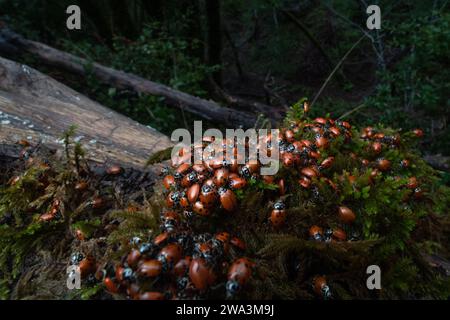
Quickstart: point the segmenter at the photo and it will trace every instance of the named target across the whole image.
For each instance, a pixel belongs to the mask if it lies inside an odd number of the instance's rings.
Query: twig
[[[318,92],[314,98],[311,104],[311,108],[314,105],[318,98],[333,76],[348,56],[356,47],[366,36],[364,34],[358,41],[353,44],[353,45],[346,53],[341,59],[335,67],[327,78]]]
[[[340,120],[346,117],[362,108],[366,106],[364,103],[362,104],[361,104],[345,113],[338,118],[338,120]]]

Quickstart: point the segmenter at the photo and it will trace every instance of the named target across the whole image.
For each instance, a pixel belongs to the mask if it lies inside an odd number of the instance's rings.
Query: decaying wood
[[[250,110],[242,111],[222,106],[213,101],[199,98],[132,74],[127,73],[110,68],[94,62],[92,63],[84,59],[48,46],[44,44],[26,39],[21,36],[6,29],[0,29],[0,52],[4,54],[18,54],[27,53],[31,54],[42,63],[79,75],[85,76],[87,73],[87,65],[92,74],[101,81],[117,88],[130,89],[140,93],[164,97],[166,102],[171,106],[182,109],[202,118],[207,120],[211,120],[222,123],[229,127],[238,127],[240,126],[248,128],[253,127],[258,117],[253,112],[261,112],[270,119],[274,121],[279,119],[280,115],[275,112],[272,107],[257,103],[248,106],[255,106],[255,110]],[[237,105],[239,101],[234,101]]]
[[[17,143],[20,139],[26,139],[33,144],[40,142],[59,149],[63,148],[61,137],[62,133],[72,125],[77,127],[75,139],[80,141],[87,151],[88,159],[102,163],[112,162],[134,167],[143,167],[149,157],[159,151],[169,148],[172,144],[168,137],[151,128],[144,126],[95,102],[51,78],[27,66],[5,59],[0,57],[0,142],[5,145]]]

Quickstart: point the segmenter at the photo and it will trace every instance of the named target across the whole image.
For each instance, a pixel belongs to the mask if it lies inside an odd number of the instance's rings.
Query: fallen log
[[[51,78],[29,67],[0,57],[0,141],[2,145],[12,145],[23,139],[27,140],[32,144],[42,143],[60,150],[64,148],[61,139],[63,132],[73,125],[77,126],[75,139],[81,142],[86,149],[89,160],[101,163],[117,163],[136,168],[142,168],[149,157],[172,146],[170,139],[156,130],[140,124],[97,103]]]
[[[48,46],[44,44],[26,39],[19,35],[5,28],[0,30],[0,52],[7,55],[28,53],[32,55],[44,64],[64,70],[68,72],[83,76],[87,74],[86,66],[89,66],[89,71],[97,78],[101,81],[117,88],[133,90],[140,93],[164,97],[167,104],[177,108],[180,108],[204,119],[222,123],[229,127],[237,127],[241,126],[247,128],[253,127],[257,119],[255,114],[221,106],[214,101],[202,99],[135,75],[104,66],[95,62],[92,63],[84,59]],[[258,103],[246,104],[250,107],[255,107],[251,112],[260,112],[270,119],[274,123],[282,117],[275,108]]]

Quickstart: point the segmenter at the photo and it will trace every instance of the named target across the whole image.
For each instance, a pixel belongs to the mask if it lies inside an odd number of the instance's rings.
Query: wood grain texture
[[[153,129],[140,124],[97,103],[51,78],[31,68],[0,57],[0,142],[5,143],[14,143],[21,139],[27,139],[35,143],[39,141],[58,148],[63,148],[60,139],[63,132],[73,125],[77,127],[76,136],[87,150],[89,159],[99,162],[115,162],[135,167],[142,167],[150,156],[159,151],[169,148],[172,144],[168,137]]]

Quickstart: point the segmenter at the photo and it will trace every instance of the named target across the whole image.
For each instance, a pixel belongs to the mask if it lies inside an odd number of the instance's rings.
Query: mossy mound
[[[49,275],[48,280],[66,282],[65,266],[78,262],[84,271],[82,290],[75,292],[64,290],[56,295],[61,298],[187,298],[312,299],[316,298],[349,299],[444,299],[450,296],[450,280],[438,262],[449,258],[450,222],[450,189],[444,183],[439,173],[426,164],[414,147],[422,131],[403,132],[383,127],[361,129],[342,121],[326,118],[308,119],[303,103],[294,106],[282,126],[279,145],[281,152],[281,168],[275,177],[263,177],[254,172],[247,173],[239,166],[233,171],[230,164],[208,170],[205,177],[181,185],[182,179],[195,170],[191,167],[176,174],[178,166],[168,170],[165,175],[176,175],[174,181],[165,179],[167,191],[159,181],[151,191],[151,179],[130,179],[128,170],[93,171],[83,159],[81,146],[70,144],[70,134],[66,136],[67,153],[64,161],[53,155],[21,162],[7,178],[14,177],[0,189],[1,243],[0,264],[3,298],[11,297],[11,290],[36,263],[34,257],[45,247],[51,257],[63,263],[59,275]],[[170,193],[188,191],[195,182],[202,185],[220,169],[225,169],[246,181],[241,187],[231,186],[227,175],[220,191],[217,184],[212,186],[216,193],[213,204],[208,206],[206,214],[197,207],[198,198],[169,201]],[[245,256],[251,263],[251,276],[240,282],[241,289],[231,295],[227,286],[234,261]],[[142,268],[142,263],[149,260],[167,261],[160,254],[166,246],[175,243],[181,246],[180,256],[152,276]],[[210,277],[189,270],[190,260],[180,276],[173,269],[180,258],[186,256],[201,259],[214,275]],[[375,264],[381,268],[381,290],[368,290],[366,268]],[[237,201],[223,202],[219,196],[228,191],[232,192]],[[152,249],[147,252],[140,250],[144,244],[152,244]],[[331,295],[322,291],[325,281]],[[86,182],[86,190],[79,190],[81,182]],[[186,278],[180,290],[179,278]],[[130,251],[139,257],[130,260]],[[218,236],[226,231],[230,237]],[[82,253],[73,259],[74,252]],[[276,205],[281,200],[284,207]],[[205,250],[211,244],[212,251]]]

